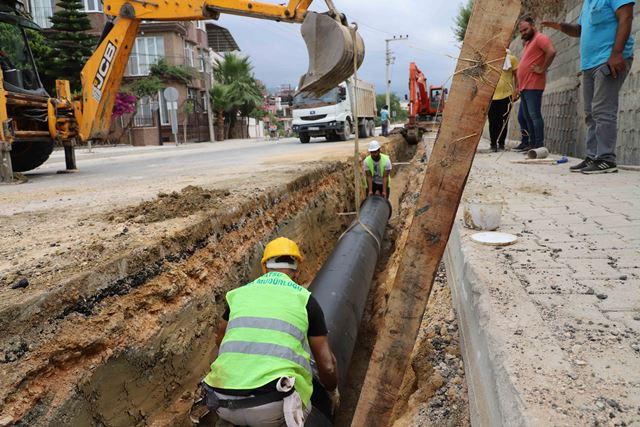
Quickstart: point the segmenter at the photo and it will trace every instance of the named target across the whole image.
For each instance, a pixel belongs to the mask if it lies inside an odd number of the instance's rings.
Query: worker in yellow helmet
[[[380,144],[376,139],[370,142],[368,150],[369,154],[364,160],[362,164],[364,176],[365,191],[368,197],[375,194],[379,194],[388,199],[389,198],[391,181],[390,175],[392,167],[392,164],[389,156],[381,153],[381,148]]]
[[[335,406],[339,401],[336,360],[329,344],[323,311],[309,291],[295,283],[303,258],[296,243],[281,236],[267,245],[261,262],[264,274],[252,282],[226,293],[228,307],[220,323],[216,340],[218,355],[203,383],[208,408],[217,412],[219,417],[235,425],[258,427],[281,426],[300,427],[311,410],[312,380],[311,355],[315,361],[320,381],[330,394]]]

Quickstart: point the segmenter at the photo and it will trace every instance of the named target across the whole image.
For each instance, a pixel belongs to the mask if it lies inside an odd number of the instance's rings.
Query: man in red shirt
[[[529,140],[528,144],[521,143],[515,150],[522,151],[542,147],[544,143],[544,122],[542,117],[541,108],[542,95],[546,84],[546,71],[551,64],[556,54],[556,50],[548,37],[537,30],[533,18],[525,17],[519,23],[519,31],[524,44],[524,49],[517,73],[517,77],[519,84],[519,91],[524,115],[529,133]]]

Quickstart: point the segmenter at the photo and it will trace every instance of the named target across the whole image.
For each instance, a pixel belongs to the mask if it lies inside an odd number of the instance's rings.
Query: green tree
[[[38,31],[28,29],[26,30],[29,43],[40,77],[44,87],[49,93],[50,95],[55,96],[55,77],[50,73],[53,50],[47,41],[47,39]]]
[[[1,54],[11,65],[23,70],[32,70],[33,68],[30,57],[28,56],[21,28],[15,25],[7,23],[0,23],[0,47]],[[25,29],[27,37],[27,41],[30,47],[42,82],[45,88],[51,93],[51,89],[55,90],[55,79],[47,79],[48,75],[46,72],[50,67],[52,54],[52,49],[47,43],[43,35],[38,31],[30,29]]]
[[[390,100],[389,111],[391,115],[391,122],[402,122],[406,121],[408,116],[406,111],[401,108],[400,104],[400,100],[395,93],[390,93]],[[386,94],[376,94],[376,108],[378,114],[376,118],[376,125],[379,126],[380,124],[379,112],[386,103]],[[395,117],[392,115],[395,111]]]
[[[150,66],[150,76],[156,76],[164,81],[176,81],[185,85],[189,85],[196,74],[196,70],[195,68],[183,65],[170,65],[164,58],[160,58],[156,63]]]
[[[466,32],[469,20],[472,12],[473,6],[473,0],[467,0],[467,3],[460,6],[459,7],[458,13],[454,20],[454,25],[453,30],[456,38],[459,42],[463,42]]]
[[[209,93],[215,116],[215,138],[218,142],[224,140],[225,132],[224,133],[225,119],[225,115],[226,111],[231,110],[232,106],[231,98],[228,94],[228,86],[223,84],[216,84],[210,89]]]
[[[224,122],[229,123],[229,130],[233,129],[238,113],[245,117],[249,117],[255,109],[263,104],[263,87],[255,78],[252,71],[252,66],[248,58],[228,53],[213,66],[214,84],[210,92],[211,99],[216,116],[216,140],[224,139]]]
[[[56,4],[60,8],[50,19],[53,24],[50,39],[52,51],[50,70],[53,77],[69,79],[72,91],[79,91],[81,88],[80,73],[84,65],[93,52],[97,42],[96,38],[87,32],[91,27],[89,17],[83,10],[84,6],[81,0],[61,0]]]

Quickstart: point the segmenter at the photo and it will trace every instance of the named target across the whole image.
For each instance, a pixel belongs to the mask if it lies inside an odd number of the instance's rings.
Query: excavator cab
[[[53,151],[54,142],[49,133],[47,116],[49,96],[41,82],[29,44],[28,31],[39,31],[40,27],[28,18],[21,1],[1,0],[0,5],[0,68],[2,72],[2,80],[0,84],[6,117],[2,117],[2,142],[11,144],[10,156],[13,171],[19,172],[31,170],[43,163]]]
[[[342,15],[338,16],[330,12],[322,14],[308,11],[301,27],[301,33],[307,47],[309,59],[309,65],[308,72],[301,77],[298,87],[298,92],[306,92],[315,97],[320,97],[346,80],[354,73],[354,55],[359,68],[364,58],[364,42],[359,34],[347,26],[346,18]]]
[[[28,44],[27,30],[37,30],[41,28],[21,14],[21,3],[16,1],[5,1],[0,1],[0,68],[2,69],[4,89],[11,92],[23,92],[30,93],[35,92],[41,95],[46,95],[39,78],[33,56]]]

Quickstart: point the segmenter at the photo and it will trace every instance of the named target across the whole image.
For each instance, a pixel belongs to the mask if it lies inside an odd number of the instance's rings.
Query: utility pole
[[[393,53],[390,48],[389,43],[391,42],[398,41],[407,40],[409,36],[407,35],[401,35],[397,36],[395,35],[390,39],[385,39],[386,47],[386,105],[388,105],[390,110],[390,87],[391,83],[390,74],[390,65],[394,64],[395,57],[392,57]]]

